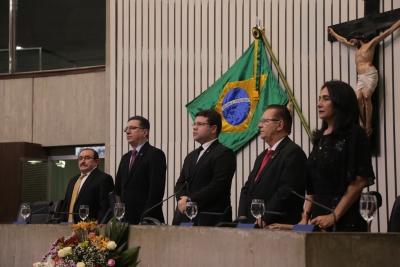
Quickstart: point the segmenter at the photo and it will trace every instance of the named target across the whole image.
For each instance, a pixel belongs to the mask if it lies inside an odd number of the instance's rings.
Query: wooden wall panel
[[[105,84],[105,73],[103,72],[85,74],[38,78],[33,79],[34,85],[33,98],[33,130],[32,134],[33,142],[41,144],[44,146],[57,146],[87,144],[100,144],[105,143],[109,138],[109,131],[107,131],[109,124],[108,117],[110,106],[108,95]]]
[[[26,79],[4,80],[0,80],[0,114],[1,112],[0,121],[0,142],[32,142],[32,133],[33,129],[32,124],[32,114],[33,78],[24,78]]]
[[[125,9],[126,2],[113,0],[110,3],[110,50],[115,56],[110,58],[110,84],[111,90],[110,123],[119,127],[110,126],[110,155],[110,170],[116,170],[122,154],[129,150],[120,123],[124,124],[129,115],[139,114],[148,118],[156,131],[150,134],[150,142],[165,151],[168,162],[166,196],[173,192],[173,186],[178,176],[185,156],[198,145],[193,141],[190,124],[192,120],[184,106],[203,92],[215,81],[236,61],[252,42],[251,29],[256,24],[256,16],[261,19],[267,37],[306,120],[312,130],[320,126],[316,106],[321,85],[327,80],[340,79],[356,87],[356,72],[354,62],[354,51],[337,43],[327,42],[327,26],[363,17],[365,4],[357,0],[328,1],[298,0],[279,1],[275,0],[184,0],[156,2],[152,0],[140,1],[129,1],[129,18]],[[380,133],[380,153],[372,159],[378,182],[369,189],[381,191],[384,201],[378,217],[373,223],[373,231],[385,232],[393,201],[400,191],[396,167],[400,162],[396,155],[400,145],[396,141],[400,111],[395,105],[400,96],[398,90],[400,64],[393,59],[400,53],[400,31],[394,34],[381,45],[379,69],[380,73],[380,106],[380,128],[374,130]],[[254,160],[267,146],[257,137],[237,153],[238,168],[232,186],[232,201],[235,214],[241,188],[253,166]],[[308,155],[312,146],[298,116],[295,112],[291,137]],[[400,4],[395,1],[382,1],[381,12],[399,8]],[[165,215],[171,223],[175,204],[171,199],[164,207]],[[128,49],[123,35],[130,24],[130,40]],[[270,61],[272,70],[282,85],[276,68]],[[122,95],[128,92],[130,96],[128,102]],[[122,75],[129,67],[129,77]],[[127,67],[127,53],[130,59]]]

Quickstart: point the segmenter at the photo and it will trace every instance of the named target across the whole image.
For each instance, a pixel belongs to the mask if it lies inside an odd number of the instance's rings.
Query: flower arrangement
[[[129,224],[116,223],[115,216],[107,225],[105,231],[105,237],[99,234],[102,225],[98,225],[98,221],[82,222],[72,225],[73,232],[71,237],[61,237],[55,241],[43,257],[41,261],[33,264],[33,267],[103,267],[113,266],[118,267],[134,267],[138,265],[137,259],[140,247],[127,249],[127,242],[129,231]]]

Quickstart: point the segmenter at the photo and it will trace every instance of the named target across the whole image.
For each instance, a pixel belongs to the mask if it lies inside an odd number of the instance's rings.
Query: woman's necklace
[[[321,150],[322,148],[327,142],[329,138],[330,137],[326,136],[323,135],[320,140],[319,143],[319,149]]]

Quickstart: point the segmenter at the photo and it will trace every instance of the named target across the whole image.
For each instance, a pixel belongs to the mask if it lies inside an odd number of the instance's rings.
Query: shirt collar
[[[139,154],[140,149],[143,147],[146,142],[148,142],[148,140],[146,140],[146,141],[135,148],[132,148],[131,152],[133,149],[136,149],[137,153],[135,154]]]

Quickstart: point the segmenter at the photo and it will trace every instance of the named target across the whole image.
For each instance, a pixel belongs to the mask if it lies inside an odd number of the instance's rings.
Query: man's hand
[[[187,199],[188,197],[186,196],[182,196],[178,202],[178,207],[179,211],[183,214],[185,214],[186,206]]]
[[[334,31],[330,28],[328,28],[328,34],[333,35]]]

